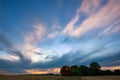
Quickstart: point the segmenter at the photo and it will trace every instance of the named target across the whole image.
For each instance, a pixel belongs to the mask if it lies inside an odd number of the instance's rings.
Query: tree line
[[[93,76],[106,75],[120,75],[120,69],[117,69],[113,71],[109,70],[101,70],[101,68],[100,64],[97,63],[97,62],[93,62],[88,66],[90,67],[88,67],[84,65],[76,66],[78,65],[67,66],[63,66],[60,71],[61,75],[64,76],[80,76],[78,75],[85,76]]]

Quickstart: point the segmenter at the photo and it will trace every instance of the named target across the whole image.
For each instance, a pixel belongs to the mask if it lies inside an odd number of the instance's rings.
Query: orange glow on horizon
[[[100,69],[105,70],[111,70],[120,69],[120,66],[111,66],[109,67],[103,67]]]
[[[31,69],[33,70],[25,70],[26,73],[31,74],[47,74],[47,72],[46,71],[42,71],[35,69]]]
[[[37,69],[32,69],[26,70],[24,71],[28,74],[46,74],[50,73],[59,74],[60,72],[60,68],[53,68],[51,69],[47,69],[43,70]]]
[[[53,71],[53,73],[60,73],[60,68],[54,68]]]

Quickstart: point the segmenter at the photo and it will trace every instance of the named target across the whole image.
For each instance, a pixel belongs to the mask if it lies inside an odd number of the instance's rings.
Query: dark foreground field
[[[94,76],[90,77],[82,77],[82,79],[80,80],[120,80],[120,76]]]
[[[56,76],[0,76],[0,80],[120,80],[120,76],[102,76],[88,77],[82,77],[78,76],[74,77],[70,77]]]
[[[81,77],[79,76],[74,77],[70,77],[56,76],[0,76],[0,80],[81,80]]]

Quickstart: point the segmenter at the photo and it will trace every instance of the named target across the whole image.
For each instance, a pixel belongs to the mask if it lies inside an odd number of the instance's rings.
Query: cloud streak
[[[96,1],[98,0],[94,1],[91,1],[89,5],[89,1],[90,0],[86,1],[88,0],[85,0],[85,3],[83,0],[83,4],[84,5],[80,6],[80,10],[79,8],[74,18],[69,22],[67,26],[63,31],[65,33],[70,34],[68,35],[79,37],[86,34],[89,31],[96,29],[108,28],[109,27],[111,23],[115,23],[117,21],[116,25],[117,24],[119,24],[118,20],[119,21],[120,21],[119,18],[120,14],[119,10],[120,12],[119,3],[120,5],[120,1],[118,0],[115,1],[111,0],[105,5],[101,7],[100,4],[101,3]],[[80,16],[80,12],[90,13],[88,14],[90,14],[87,19],[86,19],[80,24],[79,25],[76,29],[75,27],[75,23],[79,20]],[[113,27],[118,27],[119,29],[119,26],[115,26]],[[83,6],[88,5],[85,7]],[[114,9],[113,7],[114,5]],[[98,8],[100,9],[97,9]],[[96,9],[98,10],[95,10]],[[83,10],[85,11],[82,11]],[[92,11],[94,12],[91,12]]]
[[[26,33],[24,37],[25,43],[23,44],[25,44],[22,50],[23,55],[27,58],[31,60],[32,62],[36,62],[40,60],[40,55],[34,53],[39,52],[40,52],[40,49],[37,47],[40,41],[41,42],[43,39],[44,41],[45,32],[46,30],[44,25],[42,24],[36,24],[33,26],[33,30],[32,31],[27,33],[27,35]]]

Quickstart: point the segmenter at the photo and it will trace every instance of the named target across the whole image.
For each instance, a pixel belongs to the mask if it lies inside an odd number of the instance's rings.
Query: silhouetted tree
[[[80,75],[84,76],[89,75],[90,71],[89,73],[89,68],[86,66],[82,65],[79,67]]]
[[[90,74],[93,75],[99,75],[101,66],[96,62],[92,62],[90,65]]]
[[[114,75],[120,75],[120,70],[119,69],[115,69],[117,70],[114,70]]]
[[[103,70],[99,69],[102,67],[96,62],[92,62],[89,67],[88,67],[84,65],[79,66],[79,67],[76,65],[72,65],[71,67],[67,66],[64,66],[62,67],[60,72],[62,76],[76,76],[80,75],[85,76],[89,76],[102,75],[120,75],[120,70],[116,69],[118,70],[114,70],[114,72],[113,72],[109,70]]]
[[[71,68],[71,74],[72,76],[76,76],[80,75],[79,67],[76,65],[72,65]]]
[[[64,66],[62,67],[60,72],[62,76],[70,76],[71,74],[71,68],[68,66]]]
[[[104,70],[103,73],[103,75],[113,75],[113,72],[110,70]]]

